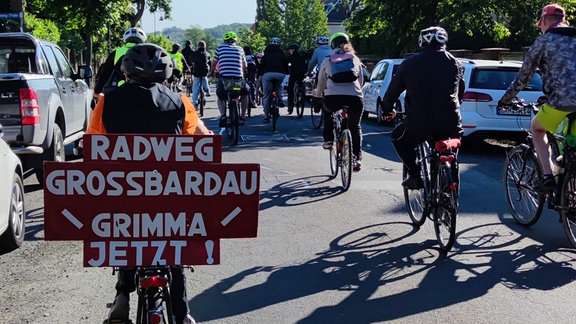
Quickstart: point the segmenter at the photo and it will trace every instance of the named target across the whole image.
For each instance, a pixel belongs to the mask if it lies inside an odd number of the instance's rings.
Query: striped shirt
[[[220,76],[225,77],[243,77],[243,66],[246,66],[246,60],[244,52],[242,48],[234,43],[232,44],[224,44],[219,46],[216,51],[214,59],[216,61],[219,63],[219,72]]]

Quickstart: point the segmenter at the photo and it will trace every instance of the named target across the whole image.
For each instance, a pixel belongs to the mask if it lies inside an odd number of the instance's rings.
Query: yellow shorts
[[[548,131],[552,133],[565,133],[567,129],[566,123],[561,126],[565,118],[571,112],[565,111],[561,111],[554,108],[544,103],[535,117],[538,122]],[[575,133],[576,129],[572,129],[572,133]]]

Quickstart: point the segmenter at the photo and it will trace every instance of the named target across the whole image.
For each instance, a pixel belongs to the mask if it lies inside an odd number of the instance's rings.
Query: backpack
[[[193,71],[193,75],[197,77],[203,77],[207,75],[209,71],[207,56],[205,51],[198,51],[198,50],[193,53],[192,57]]]
[[[338,83],[345,83],[352,82],[358,79],[359,72],[357,68],[356,68],[354,64],[353,59],[334,59],[330,58],[331,66],[331,73],[330,78],[333,82]]]

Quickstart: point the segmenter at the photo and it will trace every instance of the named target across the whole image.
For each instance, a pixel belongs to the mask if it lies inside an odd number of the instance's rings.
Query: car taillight
[[[488,94],[477,92],[470,91],[466,91],[463,96],[463,101],[480,102],[489,102],[493,100],[493,98]]]
[[[22,122],[23,125],[34,125],[40,123],[40,119],[38,101],[38,97],[36,93],[33,89],[29,88],[21,88],[19,92],[20,98],[20,106]]]

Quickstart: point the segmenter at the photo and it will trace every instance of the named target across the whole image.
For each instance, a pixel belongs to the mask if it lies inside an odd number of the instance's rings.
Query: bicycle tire
[[[332,179],[336,177],[338,175],[340,156],[339,158],[338,141],[336,138],[333,142],[332,148],[329,151],[328,149],[330,161],[330,169],[331,173],[330,174]]]
[[[342,131],[340,142],[341,146],[340,151],[340,166],[341,170],[340,171],[342,182],[342,186],[345,191],[349,189],[351,184],[352,168],[353,161],[352,144],[352,138],[350,130],[346,129]]]
[[[421,189],[415,189],[415,190],[404,187],[403,189],[404,193],[405,206],[408,211],[409,216],[414,226],[419,227],[423,225],[428,215],[425,211],[430,210],[426,206],[425,192],[423,188]],[[408,169],[403,165],[403,170],[402,177],[403,181],[408,178]]]
[[[316,113],[313,105],[311,108],[311,115],[313,127],[318,130],[321,126],[323,121],[323,117],[324,111],[325,110],[321,109],[317,112]]]
[[[576,247],[576,171],[571,170],[564,173],[560,189],[561,194],[560,197],[560,212],[563,225],[566,234],[572,247]]]
[[[447,252],[451,250],[455,242],[456,230],[457,209],[458,207],[456,189],[452,187],[452,171],[449,163],[440,163],[437,168],[436,185],[436,205],[433,211],[434,228],[438,242],[442,251]]]
[[[237,101],[231,100],[230,113],[231,113],[230,118],[231,116],[231,129],[232,133],[233,145],[237,145],[238,144],[239,134],[239,114],[237,105]]]
[[[271,94],[270,107],[270,113],[272,120],[272,132],[276,132],[277,130],[277,124],[279,117],[278,98],[276,93],[275,92]]]
[[[295,91],[294,95],[296,114],[298,118],[302,118],[304,113],[305,103],[305,96],[303,93],[303,89],[301,85],[297,85],[296,84],[294,92]]]
[[[199,116],[203,117],[204,112],[205,100],[205,94],[202,88],[202,84],[201,83],[200,87],[198,99],[198,106]]]
[[[533,188],[542,178],[542,171],[539,161],[533,152],[527,152],[531,149],[525,144],[521,144],[511,149],[506,156],[504,171],[504,192],[506,201],[513,219],[520,225],[524,227],[529,227],[535,224],[540,218],[545,202],[545,195],[539,195]]]

